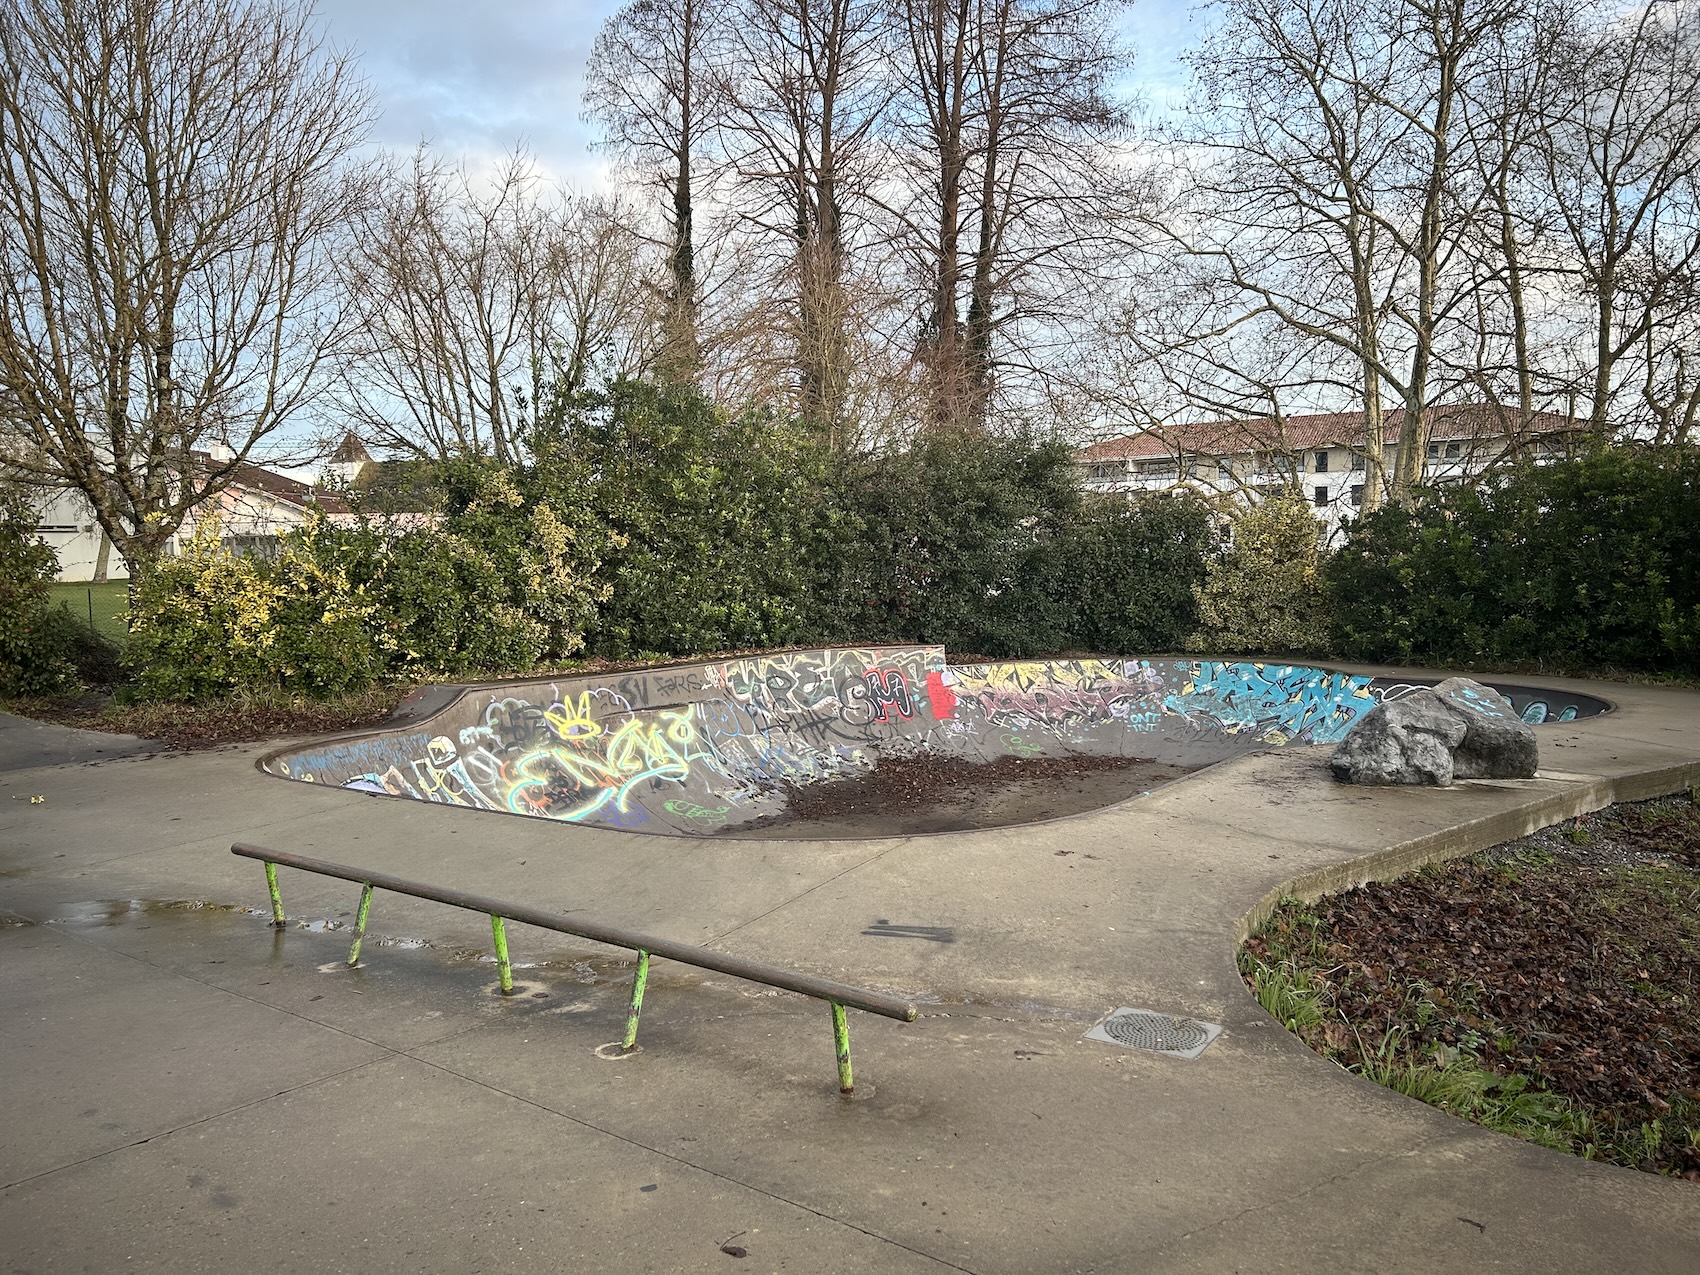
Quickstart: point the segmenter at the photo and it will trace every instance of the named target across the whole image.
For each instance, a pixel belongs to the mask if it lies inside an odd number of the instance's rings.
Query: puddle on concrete
[[[202,899],[174,900],[143,899],[89,901],[59,905],[59,914],[48,919],[47,924],[79,924],[102,925],[122,923],[148,917],[158,917],[192,913],[206,913],[265,917],[269,920],[269,912],[247,905],[221,903]]]

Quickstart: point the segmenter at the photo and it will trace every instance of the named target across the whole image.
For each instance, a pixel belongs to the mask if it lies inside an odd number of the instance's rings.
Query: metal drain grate
[[[1223,1029],[1221,1025],[1134,1008],[1122,1007],[1114,1011],[1086,1034],[1086,1038],[1189,1059],[1197,1058]]]

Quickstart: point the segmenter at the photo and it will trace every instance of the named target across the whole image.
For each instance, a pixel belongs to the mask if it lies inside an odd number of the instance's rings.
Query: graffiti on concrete
[[[471,688],[425,724],[271,755],[261,764],[281,777],[472,809],[514,813],[584,826],[696,833],[718,831],[780,807],[780,789],[868,769],[883,755],[920,750],[975,760],[1077,753],[1179,759],[1201,766],[1260,747],[1333,743],[1368,708],[1416,689],[1420,683],[1381,681],[1307,666],[1198,660],[1060,660],[949,667],[939,646],[801,651],[612,675]],[[1496,686],[1527,721],[1570,720],[1608,707],[1585,697]]]
[[[1540,724],[1548,722],[1565,723],[1597,715],[1608,710],[1610,706],[1604,701],[1586,694],[1528,687],[1492,681],[1485,683],[1511,703],[1514,712],[1523,720],[1531,724]],[[1397,681],[1390,679],[1375,679],[1370,688],[1371,694],[1379,701],[1394,701],[1417,690],[1430,689],[1437,683],[1431,681]]]
[[[818,779],[872,764],[871,744],[909,728],[921,707],[911,689],[943,671],[943,652],[937,648],[809,651],[601,679],[516,686],[504,692],[469,692],[440,716],[466,723],[433,735],[421,731],[341,742],[328,748],[271,759],[276,774],[360,791],[595,826],[636,829],[657,821],[674,828],[724,823],[739,810],[757,812],[781,784]]]
[[[1360,714],[1376,705],[1368,690],[1371,679],[1304,666],[1200,661],[1191,663],[1193,673],[1165,701],[1166,710],[1189,717],[1201,716],[1229,733],[1246,732],[1273,746],[1337,742]]]
[[[1117,720],[1132,729],[1155,726],[1162,709],[1163,687],[1160,677],[1148,666],[1132,662],[1071,660],[1046,662],[1036,661],[968,667],[952,670],[955,683],[948,688],[954,698],[953,715],[963,707],[976,711],[979,718],[997,727],[1038,729],[1059,736],[1072,729]]]

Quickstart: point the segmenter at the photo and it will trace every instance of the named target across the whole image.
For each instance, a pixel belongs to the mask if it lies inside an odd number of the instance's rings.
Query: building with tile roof
[[[342,496],[258,465],[243,462],[237,465],[230,485],[192,512],[175,537],[172,548],[193,536],[197,522],[216,512],[221,524],[223,544],[233,552],[269,555],[275,552],[279,535],[305,524],[309,511],[316,507],[335,518],[352,516]],[[57,491],[41,505],[36,534],[59,555],[59,580],[79,582],[128,578],[123,558],[102,545],[103,535],[85,498],[78,491]],[[194,463],[203,467],[227,463],[234,458],[227,449],[191,452]]]
[[[1362,413],[1333,413],[1170,425],[1114,437],[1076,450],[1076,461],[1084,488],[1101,493],[1163,492],[1186,488],[1247,502],[1281,490],[1298,490],[1311,503],[1330,537],[1361,508],[1364,499],[1366,430]],[[1469,483],[1488,471],[1524,460],[1545,460],[1570,453],[1586,433],[1586,424],[1558,413],[1535,413],[1526,425],[1515,422],[1515,415],[1494,406],[1463,404],[1430,408],[1422,480],[1435,484]],[[1384,414],[1385,453],[1390,459],[1402,431],[1405,413],[1397,408]]]

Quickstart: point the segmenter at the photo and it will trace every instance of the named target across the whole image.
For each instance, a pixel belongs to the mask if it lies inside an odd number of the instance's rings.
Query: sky
[[[476,170],[522,144],[554,178],[584,191],[607,183],[606,163],[590,146],[595,134],[582,120],[580,100],[585,65],[596,34],[604,20],[620,6],[613,0],[319,0],[318,11],[331,43],[355,49],[380,113],[372,141],[385,148],[406,152],[426,140],[444,157],[463,158]],[[1175,99],[1184,86],[1185,72],[1176,58],[1198,28],[1186,0],[1136,0],[1125,25],[1136,52],[1134,87],[1154,106]]]

